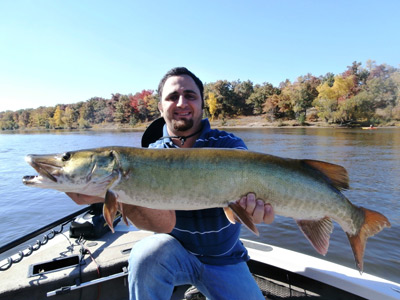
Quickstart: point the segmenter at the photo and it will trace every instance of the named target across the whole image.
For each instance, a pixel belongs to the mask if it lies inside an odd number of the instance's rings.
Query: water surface
[[[400,129],[380,129],[372,131],[353,129],[291,128],[266,128],[264,129],[241,129],[229,130],[244,139],[250,150],[286,157],[315,159],[340,164],[348,170],[351,188],[343,193],[355,204],[376,210],[387,216],[392,224],[392,228],[386,229],[375,237],[369,239],[364,260],[364,271],[384,277],[396,282],[400,282],[400,182]],[[36,172],[24,160],[25,155],[63,152],[67,151],[104,146],[130,146],[139,147],[142,132],[103,132],[83,131],[81,132],[33,133],[29,134],[9,133],[0,134],[0,198],[2,210],[2,218],[0,222],[0,245],[3,245],[81,208],[65,195],[57,191],[31,188],[23,185],[21,180],[24,175],[32,175]],[[241,232],[243,237],[302,252],[313,256],[320,257],[304,237],[293,220],[278,216],[272,225],[259,225],[260,237],[256,237],[245,229]],[[325,259],[354,268],[354,259],[345,234],[337,224],[332,235],[329,251]]]

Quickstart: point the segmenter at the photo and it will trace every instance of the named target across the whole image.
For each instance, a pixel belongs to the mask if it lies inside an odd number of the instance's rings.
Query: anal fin
[[[296,220],[297,223],[300,229],[304,234],[316,251],[322,255],[324,255],[328,252],[330,236],[333,231],[333,224],[330,218],[326,217],[319,220]]]

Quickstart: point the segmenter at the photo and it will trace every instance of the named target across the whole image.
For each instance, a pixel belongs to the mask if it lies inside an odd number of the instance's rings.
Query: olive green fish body
[[[55,189],[65,192],[74,192],[105,197],[105,216],[110,226],[117,208],[117,202],[157,209],[193,210],[217,207],[223,207],[229,219],[233,222],[238,219],[252,230],[258,232],[247,213],[234,202],[250,192],[256,193],[257,197],[272,205],[276,214],[293,218],[307,238],[318,252],[325,255],[328,249],[330,233],[333,229],[332,220],[337,221],[348,236],[359,270],[363,267],[362,259],[367,238],[390,225],[389,221],[381,214],[354,205],[339,191],[348,187],[348,178],[346,170],[340,166],[320,161],[308,160],[288,159],[255,152],[231,149],[209,149],[205,148],[191,149],[148,149],[124,147],[109,147],[72,152],[58,155],[29,155],[26,160],[39,172],[39,177],[25,177],[24,184]]]

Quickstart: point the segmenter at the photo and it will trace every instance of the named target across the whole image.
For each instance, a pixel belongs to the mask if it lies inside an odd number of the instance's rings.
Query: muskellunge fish
[[[328,250],[330,234],[333,230],[332,220],[336,221],[347,234],[359,271],[363,271],[363,257],[367,238],[390,226],[388,219],[380,213],[354,205],[339,191],[348,188],[348,173],[343,167],[323,161],[290,159],[249,151],[229,149],[152,149],[121,147],[107,147],[47,155],[28,155],[25,160],[40,174],[36,176],[25,176],[23,180],[24,184],[37,187],[54,189],[64,192],[74,192],[89,195],[105,197],[104,215],[110,227],[118,208],[117,202],[157,209],[186,210],[193,210],[216,207],[223,207],[230,222],[240,221],[256,234],[259,234],[251,218],[235,200],[251,192],[272,205],[276,214],[293,218],[312,245],[320,254],[325,255]]]

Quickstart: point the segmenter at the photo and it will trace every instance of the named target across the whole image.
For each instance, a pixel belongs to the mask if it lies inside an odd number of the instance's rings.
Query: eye
[[[177,101],[179,98],[179,96],[174,94],[172,95],[165,100],[173,101]]]
[[[189,100],[196,100],[197,98],[196,94],[190,93],[186,94],[185,97]]]
[[[71,154],[72,153],[69,152],[65,153],[62,157],[62,161],[64,161],[64,162],[69,160],[71,158]]]

